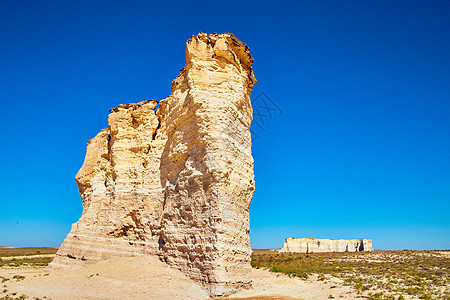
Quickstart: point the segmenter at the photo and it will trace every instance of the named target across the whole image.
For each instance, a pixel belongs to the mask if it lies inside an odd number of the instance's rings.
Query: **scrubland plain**
[[[342,253],[320,253],[300,254],[286,253],[282,254],[269,250],[255,250],[252,256],[252,268],[266,268],[273,272],[277,272],[304,279],[313,278],[320,281],[326,281],[332,278],[339,278],[343,280],[343,284],[353,287],[358,296],[369,299],[404,299],[408,298],[431,299],[450,299],[450,251],[415,251],[411,250],[395,251],[385,251]]]
[[[450,299],[450,250],[421,251],[406,250],[400,251],[384,251],[345,253],[278,254],[277,249],[254,249],[252,257],[252,269],[253,288],[241,291],[228,297],[236,299],[393,299]],[[130,299],[152,296],[148,286],[157,286],[160,290],[166,285],[171,287],[172,292],[166,296],[184,299],[206,299],[207,295],[203,293],[186,279],[157,260],[145,262],[140,258],[130,258],[125,262],[110,261],[89,266],[85,271],[76,270],[62,275],[49,274],[45,269],[58,249],[52,248],[24,248],[0,247],[0,300],[19,299],[117,299],[124,296],[126,292]],[[158,272],[150,270],[151,274],[140,267],[143,263],[148,263],[149,268],[159,268]],[[133,260],[139,260],[140,268],[132,268]],[[114,294],[107,291],[113,290]]]

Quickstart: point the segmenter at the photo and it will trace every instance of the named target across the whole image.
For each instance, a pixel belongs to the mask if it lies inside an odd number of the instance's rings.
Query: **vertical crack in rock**
[[[253,59],[247,46],[230,33],[208,35],[201,33],[188,40],[186,47],[186,65],[172,83],[172,95],[159,102],[152,100],[122,105],[110,110],[109,126],[88,142],[86,158],[76,177],[83,203],[83,214],[73,226],[49,268],[65,268],[88,261],[111,257],[157,255],[163,260],[203,285],[213,295],[225,295],[250,284],[249,206],[254,190],[253,159],[251,153],[250,127],[252,119],[250,93],[256,81],[252,68]]]

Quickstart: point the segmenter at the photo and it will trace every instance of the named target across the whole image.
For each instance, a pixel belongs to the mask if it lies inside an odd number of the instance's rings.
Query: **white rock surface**
[[[369,251],[373,251],[372,244],[372,240],[366,239],[352,239],[348,240],[340,239],[341,240],[333,239],[324,239],[306,238],[302,238],[298,239],[290,237],[286,239],[283,247],[278,253],[308,253],[331,252],[350,252]]]
[[[249,206],[254,190],[253,159],[251,153],[250,125],[252,120],[250,94],[255,81],[252,69],[253,59],[247,46],[231,34],[200,34],[189,39],[186,46],[186,66],[172,83],[172,95],[159,102],[159,108],[154,112],[158,102],[153,100],[117,106],[109,116],[109,128],[104,129],[88,143],[85,161],[76,178],[83,201],[83,214],[73,226],[49,268],[65,268],[112,257],[157,255],[170,265],[183,271],[186,275],[200,283],[213,295],[225,295],[250,284]]]

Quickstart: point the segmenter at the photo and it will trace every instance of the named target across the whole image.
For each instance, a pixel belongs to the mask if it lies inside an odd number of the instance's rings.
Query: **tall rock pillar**
[[[253,59],[247,46],[231,34],[200,34],[188,40],[186,47],[186,66],[172,83],[172,95],[159,102],[153,100],[122,105],[110,110],[109,126],[89,141],[85,161],[76,177],[83,203],[83,213],[61,246],[50,268],[59,268],[112,257],[156,255],[207,288],[212,295],[223,295],[250,284],[249,206],[254,190],[254,182],[250,127],[252,116],[250,94],[255,81],[252,69]]]
[[[251,66],[253,61],[247,46],[230,34],[199,35],[193,37],[187,42],[186,66],[173,83],[172,96],[160,103],[164,116],[168,140],[161,158],[161,181],[165,190],[164,214],[162,219],[161,244],[165,261],[180,267],[193,278],[207,283],[213,294],[223,294],[250,282],[249,207],[254,189],[253,160],[251,153],[251,143],[250,126],[252,119],[250,96],[255,80]]]

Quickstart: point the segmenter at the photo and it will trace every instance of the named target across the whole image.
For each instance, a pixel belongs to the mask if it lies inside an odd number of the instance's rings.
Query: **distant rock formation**
[[[286,239],[283,247],[278,253],[308,253],[331,252],[352,252],[369,251],[373,251],[372,244],[372,240],[366,239],[352,239],[348,240],[340,239],[342,240],[329,239],[302,238],[298,239],[290,237]]]
[[[83,203],[83,214],[73,226],[49,268],[65,268],[88,261],[94,261],[117,256],[134,256],[157,255],[170,265],[181,270],[191,278],[203,284],[212,295],[224,295],[250,283],[249,207],[254,190],[254,178],[250,128],[252,117],[250,94],[256,81],[252,69],[253,59],[247,46],[231,34],[199,34],[186,41],[186,66],[172,82],[172,95],[158,103],[154,100],[122,105],[110,110],[109,125],[89,141],[85,160],[76,177]]]

